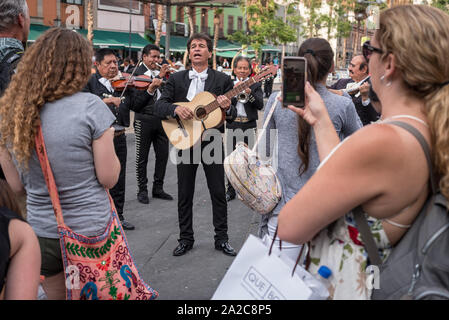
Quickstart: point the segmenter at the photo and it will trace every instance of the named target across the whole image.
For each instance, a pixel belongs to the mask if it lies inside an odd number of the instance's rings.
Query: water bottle
[[[320,281],[329,291],[329,289],[331,285],[330,277],[332,276],[332,272],[327,266],[323,265],[318,269],[318,271],[317,280]]]
[[[308,286],[313,292],[314,294],[312,299],[316,299],[321,300],[326,299],[330,299],[329,289],[331,284],[330,279],[332,272],[327,266],[321,266],[318,271],[317,275],[313,276],[311,273],[309,278],[304,280]]]

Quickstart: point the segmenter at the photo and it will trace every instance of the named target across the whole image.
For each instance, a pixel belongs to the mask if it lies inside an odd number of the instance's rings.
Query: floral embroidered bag
[[[281,185],[272,166],[261,161],[258,156],[256,150],[271,117],[276,107],[276,103],[274,103],[263,125],[262,132],[252,150],[247,147],[244,142],[238,142],[235,149],[224,161],[224,170],[229,181],[236,191],[242,201],[249,207],[260,214],[266,214],[272,212],[281,198],[282,194],[282,190]]]
[[[147,285],[141,278],[130,252],[126,237],[116,212],[114,204],[108,192],[112,210],[111,219],[104,233],[96,237],[87,237],[76,233],[64,224],[61,206],[56,185],[47,155],[41,128],[39,128],[36,138],[36,149],[52,202],[57,222],[66,282],[66,300],[152,300],[158,297],[158,292]]]

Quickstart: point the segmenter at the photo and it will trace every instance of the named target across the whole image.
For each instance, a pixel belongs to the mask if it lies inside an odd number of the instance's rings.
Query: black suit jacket
[[[147,105],[141,109],[138,113],[148,115],[154,115],[154,105],[157,99],[157,94],[155,91],[154,98],[155,99],[151,99]],[[137,68],[134,74],[134,76],[138,76],[143,75],[148,71],[147,67],[142,63]],[[163,90],[164,85],[163,85],[158,89],[161,93]]]
[[[187,96],[191,81],[189,78],[189,70],[185,70],[183,71],[177,72],[171,75],[163,88],[161,97],[156,103],[154,107],[154,114],[165,119],[174,116],[174,112],[177,106],[172,103],[179,102],[188,102]],[[208,77],[206,80],[204,90],[217,96],[222,95],[233,89],[233,82],[231,78],[224,73],[216,71],[210,68],[208,70]],[[231,104],[230,115],[226,115],[226,120],[233,121],[236,117],[237,113],[235,105]],[[218,129],[222,132],[224,132],[224,124]]]
[[[116,120],[115,124],[120,126],[127,127],[130,125],[130,110],[138,112],[149,103],[154,103],[154,97],[148,94],[147,90],[140,91],[133,88],[128,88],[124,96],[125,98],[124,100],[117,109],[114,104],[107,104],[112,113],[116,116]],[[103,84],[99,82],[101,75],[97,72],[91,76],[86,86],[83,90],[85,92],[89,92],[98,96],[102,99],[106,98],[102,94],[111,94],[108,90]],[[116,97],[120,97],[121,93],[116,91],[112,95]]]
[[[372,122],[377,121],[380,115],[379,115],[370,102],[367,106],[363,106],[361,95],[355,98],[355,93],[351,96],[357,112],[364,126],[369,124]],[[342,79],[338,80],[335,84],[330,87],[332,89],[341,90],[346,88],[347,84],[355,82],[350,78],[348,79]]]
[[[264,106],[263,101],[263,97],[262,84],[258,82],[250,86],[251,92],[248,98],[248,102],[244,104],[244,108],[247,115],[247,117],[250,122],[254,122],[258,120],[258,111],[263,109]],[[228,121],[227,128],[233,128],[238,123]],[[233,105],[237,105],[237,98],[233,98],[232,101]]]

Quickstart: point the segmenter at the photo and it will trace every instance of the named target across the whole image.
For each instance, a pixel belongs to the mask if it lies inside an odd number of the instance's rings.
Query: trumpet
[[[240,103],[244,104],[248,102],[249,100],[249,94],[244,91],[239,94],[238,94],[237,98]]]
[[[172,67],[169,67],[169,71],[171,72],[175,72],[178,70]],[[163,66],[157,63],[155,63],[158,68],[161,69],[162,67]]]

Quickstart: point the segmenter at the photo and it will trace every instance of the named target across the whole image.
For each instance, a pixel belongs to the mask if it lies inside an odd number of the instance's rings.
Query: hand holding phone
[[[293,57],[289,56],[283,58],[282,73],[282,95],[283,107],[287,107],[288,105],[292,105],[296,107],[303,108],[305,107],[305,84],[307,80],[307,60],[303,57]]]
[[[290,104],[288,106],[289,109],[293,111],[299,115],[308,123],[313,126],[319,121],[325,118],[325,117],[329,117],[327,111],[325,104],[318,92],[311,86],[309,82],[306,82],[305,91],[306,99],[305,108],[297,108]]]

